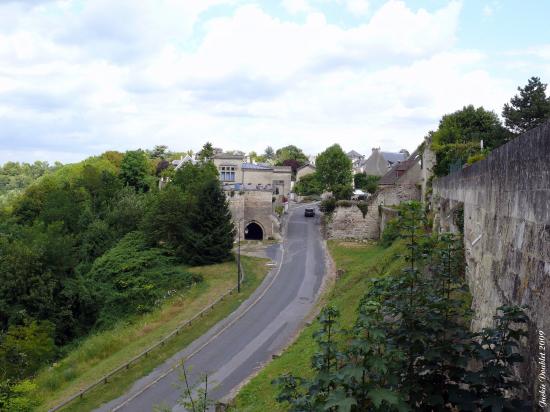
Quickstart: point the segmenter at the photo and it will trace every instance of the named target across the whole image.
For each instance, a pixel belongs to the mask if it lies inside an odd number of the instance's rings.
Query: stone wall
[[[380,239],[380,224],[381,218],[379,206],[392,206],[397,205],[403,201],[412,200],[419,200],[420,196],[420,189],[414,184],[410,185],[388,186],[382,188],[369,198],[368,203],[368,210],[364,218],[362,213],[357,206],[347,207],[337,207],[333,213],[329,223],[327,225],[327,237],[337,239]]]
[[[524,350],[527,360],[517,372],[523,381],[527,382],[535,395],[538,351],[538,331],[542,330],[546,336],[546,346],[550,347],[550,247],[550,122],[538,128],[530,131],[492,152],[486,159],[446,177],[434,180],[433,185],[432,206],[436,216],[435,223],[443,230],[458,228],[455,211],[463,207],[464,217],[464,240],[467,269],[466,274],[473,298],[474,320],[472,326],[475,331],[492,324],[496,308],[504,304],[529,305],[529,340]]]
[[[254,222],[260,225],[263,230],[264,239],[280,237],[279,222],[272,210],[272,195],[271,191],[252,190],[241,192],[226,193],[227,197],[229,201],[229,205],[235,225],[239,225],[241,232],[241,238],[244,238],[244,230],[249,223]]]

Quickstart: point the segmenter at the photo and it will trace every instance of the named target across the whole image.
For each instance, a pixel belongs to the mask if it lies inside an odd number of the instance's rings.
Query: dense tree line
[[[183,289],[202,280],[186,271],[185,266],[214,263],[230,259],[234,235],[230,212],[214,166],[208,161],[187,164],[176,172],[166,188],[159,191],[156,168],[165,150],[161,147],[156,155],[140,150],[123,153],[109,152],[76,164],[64,166],[42,176],[0,211],[0,375],[0,379],[11,388],[20,380],[31,375],[41,366],[55,358],[64,346],[95,329],[111,327],[117,322],[150,310],[160,303],[168,290]],[[6,392],[0,391],[0,409]]]
[[[18,193],[22,191],[37,179],[45,174],[52,172],[63,165],[57,161],[52,167],[48,162],[36,161],[33,163],[6,162],[3,166],[0,166],[0,206],[8,201]]]
[[[444,176],[450,172],[460,168],[466,163],[470,164],[485,157],[489,152],[510,140],[519,134],[531,129],[549,120],[550,116],[550,96],[546,96],[546,85],[537,77],[531,77],[525,87],[518,87],[519,94],[511,98],[510,102],[505,104],[502,111],[503,123],[495,112],[486,110],[482,107],[475,108],[472,104],[453,113],[444,115],[439,123],[438,129],[429,133],[436,156],[437,163],[434,169],[435,176]]]

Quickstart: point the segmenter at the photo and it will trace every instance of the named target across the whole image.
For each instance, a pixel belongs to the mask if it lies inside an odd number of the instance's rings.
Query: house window
[[[227,182],[234,182],[235,180],[235,166],[220,166],[220,177],[222,181]]]

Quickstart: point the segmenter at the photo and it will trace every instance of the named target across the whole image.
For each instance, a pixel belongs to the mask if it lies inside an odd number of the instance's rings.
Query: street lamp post
[[[241,247],[240,249],[241,243],[241,223],[244,222],[244,219],[240,219],[238,223],[238,246],[237,263],[238,267],[237,274],[237,290],[240,294],[241,286],[242,273],[241,268]],[[244,228],[244,235],[248,234],[248,229]]]
[[[240,293],[241,273],[241,268],[240,249],[240,243],[241,239],[240,230],[241,223],[239,221],[238,226],[238,250],[237,263],[238,267],[237,274],[237,289],[238,293]]]

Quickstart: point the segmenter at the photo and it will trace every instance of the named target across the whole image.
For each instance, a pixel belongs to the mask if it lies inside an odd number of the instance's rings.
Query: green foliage
[[[502,115],[505,120],[505,125],[513,132],[518,134],[529,130],[541,124],[550,119],[550,96],[546,96],[546,84],[542,83],[538,77],[532,77],[528,80],[528,84],[524,88],[518,87],[519,94],[511,98],[510,103],[506,103],[503,108]]]
[[[368,203],[364,201],[359,201],[361,202],[357,202],[356,205],[362,213],[363,217],[364,218],[365,218],[369,208],[369,204]]]
[[[339,200],[336,202],[336,206],[339,207],[343,207],[348,208],[354,206],[355,203],[349,200]]]
[[[264,152],[263,157],[268,161],[273,161],[275,158],[275,153],[272,147],[271,146],[267,146]]]
[[[456,143],[441,145],[435,145],[433,146],[436,156],[436,163],[433,168],[434,176],[444,176],[450,173],[454,168],[461,169],[462,165],[466,163],[468,159],[481,153],[479,143],[475,142],[471,142],[469,143]]]
[[[218,172],[214,164],[210,162],[206,162],[197,164],[193,164],[189,162],[183,165],[176,173],[174,177],[173,184],[177,186],[185,193],[190,195],[194,195],[208,182],[218,182]]]
[[[38,405],[38,401],[32,397],[32,393],[37,386],[29,380],[16,381],[6,380],[4,381],[0,381],[0,410],[10,412],[30,412],[35,411]]]
[[[39,322],[34,321],[21,325],[10,325],[6,333],[0,335],[0,354],[1,376],[7,376],[11,378],[20,379],[33,373],[41,366],[53,358],[56,352],[56,348],[53,340],[54,328],[50,322]]]
[[[511,138],[510,134],[502,125],[496,113],[486,110],[482,107],[475,108],[472,104],[450,114],[444,115],[440,121],[438,129],[432,135],[432,142],[437,145],[454,144],[458,143],[461,144],[484,141],[484,147],[491,149],[495,148],[503,144]]]
[[[203,146],[201,150],[198,154],[198,159],[202,161],[206,161],[211,159],[214,155],[214,149],[212,143],[208,142],[206,142]]]
[[[101,289],[103,300],[98,323],[102,327],[111,326],[119,320],[132,315],[148,312],[155,307],[169,290],[180,290],[190,287],[193,283],[201,281],[201,278],[187,272],[182,268],[177,266],[174,257],[167,255],[167,251],[162,249],[149,247],[143,234],[139,232],[132,232],[127,235],[110,250],[95,261],[88,275]]]
[[[308,159],[301,149],[293,145],[289,145],[278,149],[275,153],[275,165],[283,165],[285,161],[290,160],[294,160],[298,162],[299,166],[301,166],[306,163],[307,163]],[[268,151],[268,147],[265,154],[266,158],[270,159]]]
[[[476,154],[469,156],[466,162],[469,166],[470,165],[474,163],[485,159],[486,158],[486,154],[484,153],[476,153]]]
[[[302,196],[320,195],[324,191],[318,175],[315,171],[314,173],[309,174],[302,177],[296,183],[294,187],[294,192]]]
[[[60,162],[56,162],[54,166],[50,166],[47,162],[36,161],[32,163],[7,162],[2,166],[0,166],[0,207],[3,202],[11,200],[14,196],[20,193],[31,184],[42,176],[53,172],[62,166]]]
[[[198,265],[224,262],[232,258],[231,254],[235,232],[228,203],[218,181],[208,180],[200,188],[195,202],[188,206],[188,219],[184,229],[181,246],[175,251],[187,264]]]
[[[145,191],[149,190],[149,186],[147,176],[150,174],[151,168],[149,164],[147,154],[140,149],[140,150],[126,152],[120,166],[120,176],[124,184],[132,187],[137,191]]]
[[[30,319],[50,320],[55,326],[55,338],[57,344],[63,344],[91,327],[95,320],[94,315],[96,304],[94,295],[85,281],[74,275],[73,269],[77,261],[74,237],[63,233],[62,225],[58,223],[47,226],[39,223],[29,227],[16,225],[6,226],[8,232],[0,238],[0,277],[0,319],[3,330],[10,324],[19,324]]]
[[[357,173],[353,176],[354,180],[354,184],[355,188],[357,188],[372,194],[375,193],[378,187],[378,183],[380,179],[380,176],[366,175],[368,174],[364,173]]]
[[[507,142],[513,136],[502,125],[499,118],[494,112],[488,111],[481,107],[477,109],[470,105],[458,111],[443,116],[436,131],[431,133],[432,147],[436,154],[436,164],[433,171],[436,176],[443,176],[454,170],[458,169],[470,159],[474,159]],[[483,140],[483,151],[480,141]]]
[[[153,149],[154,150],[147,150],[147,153],[151,159],[166,159],[170,154],[166,145],[155,145]]]
[[[335,198],[329,198],[322,201],[321,202],[319,206],[319,210],[324,213],[328,215],[329,215],[333,213],[336,207],[337,202]]]
[[[400,237],[399,223],[398,219],[390,219],[387,223],[381,236],[380,243],[383,247],[389,247],[396,240]]]
[[[284,206],[280,205],[279,205],[275,207],[275,212],[277,215],[277,216],[281,217],[284,213]]]
[[[382,411],[423,410],[427,411],[478,410],[527,410],[529,404],[519,400],[518,392],[522,385],[513,376],[513,367],[524,359],[516,353],[521,340],[525,335],[524,329],[517,326],[528,322],[521,308],[514,307],[500,307],[494,327],[475,334],[468,329],[471,314],[467,304],[469,297],[464,279],[464,262],[461,239],[451,234],[429,237],[425,231],[425,215],[419,202],[407,202],[401,207],[398,219],[398,229],[407,249],[404,258],[407,263],[399,275],[390,275],[374,280],[358,306],[356,323],[351,330],[338,332],[342,337],[336,342],[337,314],[331,307],[323,309],[319,318],[321,327],[316,336],[319,350],[312,358],[314,374],[311,378],[300,378],[286,373],[275,382],[280,386],[278,400],[292,411],[339,410],[354,411]],[[478,368],[467,367],[478,364]]]
[[[163,243],[175,250],[180,245],[183,240],[183,235],[188,223],[188,215],[189,197],[183,193],[182,189],[174,184],[171,184],[161,191],[154,199],[145,216],[143,226],[149,240],[155,245]]]
[[[332,192],[337,199],[349,199],[353,190],[351,186],[352,180],[352,163],[345,153],[337,143],[319,154],[316,160],[316,168],[319,179],[324,189]]]

